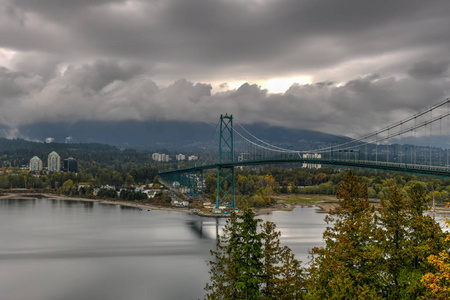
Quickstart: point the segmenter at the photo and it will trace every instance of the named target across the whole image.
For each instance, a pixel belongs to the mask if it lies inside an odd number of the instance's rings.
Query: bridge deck
[[[417,174],[436,176],[450,178],[450,168],[447,166],[442,166],[424,165],[400,163],[386,162],[382,162],[359,160],[325,159],[317,158],[275,158],[273,159],[247,160],[234,162],[210,164],[160,172],[159,175],[164,175],[180,173],[185,173],[221,167],[226,168],[240,166],[245,166],[271,164],[292,163],[304,163],[313,164],[332,165],[350,167],[401,172]]]

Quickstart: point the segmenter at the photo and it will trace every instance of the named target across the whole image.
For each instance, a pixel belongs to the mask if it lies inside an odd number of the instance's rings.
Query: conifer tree
[[[227,250],[228,253],[234,262],[234,271],[237,275],[236,290],[239,291],[239,299],[258,299],[260,295],[260,289],[262,273],[262,259],[263,255],[262,242],[262,234],[257,232],[258,224],[258,220],[254,218],[254,214],[252,210],[245,210],[242,217],[242,222],[239,223],[240,227],[239,232],[235,233],[232,232]]]
[[[301,264],[298,260],[296,260],[290,248],[286,246],[282,247],[280,243],[280,232],[276,231],[276,225],[272,222],[266,222],[261,225],[263,240],[264,253],[263,268],[263,283],[262,294],[264,299],[302,299],[302,291],[304,284],[304,282]]]
[[[244,210],[241,223],[233,212],[224,229],[224,233],[223,237],[218,237],[218,241],[216,245],[216,250],[212,250],[211,254],[215,257],[215,261],[210,261],[210,283],[206,284],[205,290],[209,292],[205,297],[207,299],[258,299],[260,295],[260,289],[262,274],[262,260],[263,254],[261,236],[257,231],[258,220],[254,219],[254,213],[250,210]]]
[[[420,185],[414,185],[411,189],[407,202],[410,221],[409,228],[410,233],[409,242],[407,249],[406,254],[403,258],[403,263],[406,268],[402,280],[404,283],[404,297],[415,299],[421,296],[425,293],[425,287],[421,284],[420,280],[424,274],[430,271],[432,267],[427,261],[427,257],[431,255],[436,255],[444,248],[445,242],[445,237],[439,224],[432,219],[430,215],[424,215],[424,211],[428,208],[429,199],[426,192],[421,189]]]
[[[409,233],[409,218],[407,212],[407,201],[400,195],[397,186],[391,187],[389,198],[381,199],[381,205],[379,221],[379,246],[382,250],[384,254],[384,261],[383,276],[380,277],[383,279],[383,294],[386,298],[395,299],[399,299],[402,292],[401,285],[404,285],[402,278],[405,271],[404,260],[408,255]]]
[[[257,227],[259,220],[254,218],[254,213],[250,210],[245,210],[239,221],[237,216],[233,213],[225,226],[223,235],[218,237],[216,250],[210,251],[215,260],[209,262],[210,270],[210,283],[206,284],[205,290],[208,292],[204,299],[302,299],[303,287],[303,277],[301,263],[294,256],[288,247],[280,245],[280,233],[275,231],[276,225],[270,221],[262,224],[259,231]]]
[[[312,253],[312,262],[309,272],[308,299],[381,299],[379,282],[377,277],[379,273],[378,267],[382,256],[377,246],[376,235],[376,220],[373,205],[369,204],[366,183],[361,183],[351,170],[346,174],[343,182],[339,183],[339,191],[337,196],[341,201],[338,208],[330,212],[330,215],[325,218],[326,222],[333,226],[327,228],[323,235],[325,246],[320,248],[313,248]]]
[[[237,280],[236,275],[234,272],[234,262],[231,255],[228,255],[227,248],[231,232],[238,232],[239,229],[236,214],[232,213],[223,230],[224,234],[217,237],[216,248],[215,250],[210,250],[211,254],[215,259],[207,263],[210,267],[209,273],[210,275],[210,282],[206,284],[205,289],[208,293],[205,297],[205,299],[237,299],[236,296],[235,284]]]

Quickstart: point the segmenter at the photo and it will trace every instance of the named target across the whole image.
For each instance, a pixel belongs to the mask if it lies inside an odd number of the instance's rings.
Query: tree
[[[263,261],[262,294],[264,299],[301,299],[302,295],[302,289],[304,285],[301,263],[297,260],[295,258],[290,248],[286,246],[282,247],[280,244],[280,239],[281,233],[275,230],[277,226],[272,222],[266,222],[261,225],[261,230],[263,241],[264,257]]]
[[[421,284],[420,280],[425,273],[429,272],[432,268],[427,261],[427,257],[431,255],[436,255],[443,249],[445,242],[445,237],[439,224],[432,219],[430,215],[424,215],[424,211],[428,209],[428,204],[430,200],[427,196],[426,189],[422,185],[416,184],[411,187],[408,202],[408,212],[410,220],[409,229],[410,232],[408,250],[403,262],[407,269],[405,273],[405,296],[409,298],[417,298],[421,296],[426,292],[425,287]]]
[[[76,190],[76,188],[72,180],[70,179],[66,181],[65,181],[62,186],[62,193],[66,195],[72,195]]]
[[[224,228],[224,234],[218,237],[216,248],[210,252],[215,259],[209,262],[210,270],[210,283],[206,284],[205,290],[208,292],[204,299],[301,299],[302,281],[302,270],[300,262],[296,260],[288,247],[281,247],[279,239],[280,233],[275,231],[275,223],[267,222],[261,225],[261,230],[258,234],[257,226],[260,220],[254,218],[254,213],[250,210],[244,210],[243,215],[239,219],[233,212]]]
[[[379,221],[380,228],[379,245],[384,254],[384,267],[385,279],[383,293],[387,298],[394,299],[400,299],[402,294],[404,294],[403,290],[407,281],[403,280],[408,271],[405,267],[404,260],[408,255],[409,247],[409,220],[407,212],[408,204],[406,200],[402,198],[396,186],[392,186],[389,197],[381,200],[381,205]]]
[[[131,186],[134,182],[134,179],[132,175],[129,175],[127,176],[125,181],[127,186]]]
[[[450,297],[450,247],[448,246],[437,255],[430,255],[427,259],[428,263],[434,268],[433,272],[428,272],[422,277],[421,281],[424,285],[426,289],[425,296],[431,299],[449,299]],[[450,218],[445,218],[446,227],[450,227]],[[446,242],[450,242],[450,234],[447,234]],[[448,208],[448,203],[446,207]]]
[[[238,299],[238,292],[236,288],[237,279],[236,268],[237,261],[234,260],[234,250],[231,246],[232,234],[235,238],[237,234],[241,232],[238,220],[236,214],[233,212],[227,222],[223,230],[224,234],[217,237],[216,250],[211,250],[211,254],[216,259],[208,262],[210,269],[209,273],[210,275],[210,283],[206,283],[205,290],[209,292],[206,294],[205,299]]]
[[[234,261],[234,271],[237,276],[237,280],[235,286],[237,291],[240,291],[239,296],[241,299],[245,295],[245,299],[258,299],[260,294],[259,288],[261,283],[262,264],[261,260],[263,256],[262,243],[261,241],[262,237],[261,233],[257,233],[257,227],[258,221],[254,217],[254,213],[250,210],[246,210],[242,217],[242,222],[239,223],[240,230],[236,232],[231,232],[229,243],[227,251],[231,256]]]
[[[368,203],[366,184],[349,172],[339,187],[338,198],[342,200],[339,207],[326,218],[327,223],[333,225],[324,232],[325,247],[312,249],[313,260],[310,269],[308,288],[308,296],[312,299],[376,299],[380,298],[395,299],[418,299],[425,294],[425,288],[420,281],[423,275],[432,269],[426,258],[432,254],[437,255],[444,245],[443,235],[439,225],[429,216],[423,214],[428,207],[429,198],[421,185],[412,185],[407,199],[403,198],[398,188],[393,181],[389,181],[390,189],[386,191],[387,199],[382,199],[379,217],[375,215],[373,206]]]
[[[369,204],[366,182],[362,182],[350,171],[339,185],[339,189],[337,197],[341,200],[340,205],[336,210],[331,211],[329,216],[325,217],[326,223],[334,225],[326,230],[323,235],[326,247],[312,249],[312,264],[309,270],[308,297],[312,299],[374,299],[381,298],[379,282],[377,277],[379,273],[378,264],[382,256],[376,246],[377,242],[375,238],[376,228],[376,220],[373,206]]]
[[[113,189],[102,188],[98,191],[97,196],[99,198],[117,198],[117,192]]]

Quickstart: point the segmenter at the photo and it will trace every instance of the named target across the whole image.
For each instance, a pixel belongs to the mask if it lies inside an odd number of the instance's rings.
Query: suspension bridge
[[[203,174],[206,169],[217,169],[217,181],[216,210],[221,206],[229,206],[235,209],[235,168],[240,167],[273,164],[299,163],[311,167],[322,165],[338,166],[400,172],[450,178],[450,98],[388,126],[357,138],[335,145],[329,145],[315,149],[296,150],[271,144],[255,136],[234,120],[232,115],[221,115],[213,135],[219,137],[210,139],[219,145],[214,149],[207,148],[204,155],[200,156],[195,166],[160,172],[160,178],[175,187],[182,187],[190,194],[202,194],[204,185]]]

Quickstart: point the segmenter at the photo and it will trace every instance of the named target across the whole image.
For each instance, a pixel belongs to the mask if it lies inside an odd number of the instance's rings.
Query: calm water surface
[[[0,200],[0,299],[17,300],[75,300],[172,299],[194,299],[203,298],[203,288],[209,277],[206,261],[210,259],[209,250],[215,247],[216,231],[220,232],[226,220],[201,217],[177,212],[149,211],[113,205],[76,201],[66,201],[43,199],[28,199],[24,200]],[[275,222],[282,233],[283,244],[289,245],[299,259],[306,263],[309,249],[322,245],[322,233],[326,226],[323,219],[326,215],[316,213],[316,208],[299,207],[291,212],[276,212],[259,218]]]

